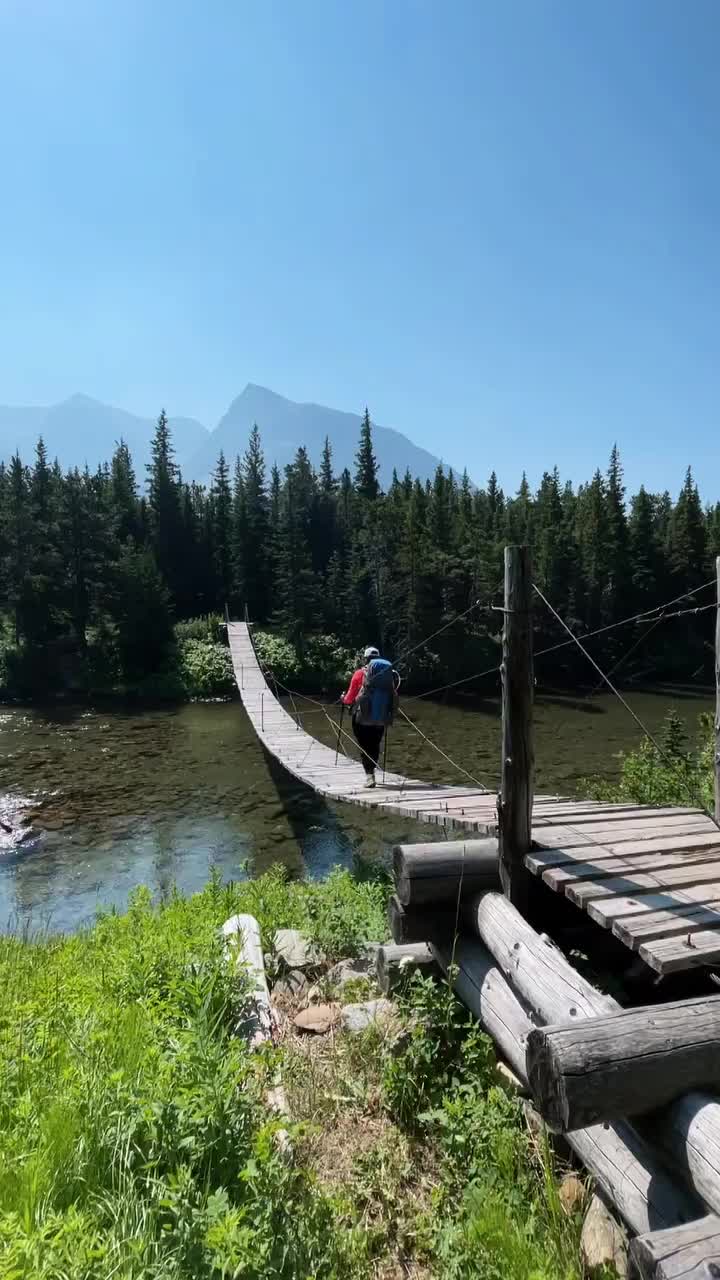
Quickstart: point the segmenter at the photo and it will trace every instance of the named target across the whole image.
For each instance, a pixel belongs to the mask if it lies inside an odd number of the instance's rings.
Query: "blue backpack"
[[[398,700],[397,689],[397,678],[390,662],[380,657],[369,662],[366,668],[362,687],[355,705],[354,716],[359,724],[388,728],[393,722]]]

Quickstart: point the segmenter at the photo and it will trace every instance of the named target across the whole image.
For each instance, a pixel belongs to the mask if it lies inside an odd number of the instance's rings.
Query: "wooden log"
[[[460,897],[470,897],[487,889],[499,888],[498,845],[496,838],[489,837],[485,839],[397,845],[393,851],[393,868],[397,897],[403,906],[424,906],[428,904],[455,904]]]
[[[523,860],[531,848],[531,821],[534,785],[534,759],[532,725],[533,687],[532,612],[533,589],[531,556],[528,546],[505,547],[504,616],[502,664],[502,778],[498,812],[500,875],[503,890],[512,903],[527,912],[532,880]]]
[[[630,1248],[630,1275],[636,1280],[710,1280],[720,1276],[720,1220],[713,1214],[676,1227],[641,1234],[632,1242]]]
[[[427,906],[422,908],[403,907],[396,895],[390,899],[388,906],[388,923],[393,941],[398,945],[447,939],[455,935],[457,923],[457,910],[452,906],[448,909]]]
[[[583,1020],[572,1026],[549,1026],[532,1032],[527,1045],[527,1076],[536,1102],[549,1126],[560,1133],[606,1120],[638,1115],[664,1105],[693,1087],[720,1087],[720,995],[627,1010],[601,1017]]]
[[[507,901],[497,894],[487,894],[472,904],[466,915],[502,970],[541,1022],[545,1024],[559,1024],[620,1011],[620,1005],[611,997],[598,991],[577,973],[556,947],[536,933]],[[652,1134],[676,1168],[682,1172],[693,1191],[712,1210],[720,1213],[720,1102],[714,1095],[693,1089],[653,1116]]]
[[[698,1216],[698,1203],[671,1177],[648,1145],[629,1124],[595,1125],[569,1134],[567,1141],[634,1233],[647,1231],[660,1224],[671,1226]],[[448,945],[432,945],[432,951],[445,971],[454,963],[454,990],[495,1041],[500,1052],[523,1083],[527,1083],[525,1060],[526,1040],[535,1027],[534,1017],[528,1006],[513,989],[485,946],[476,939],[461,937],[454,949]]]
[[[424,976],[435,977],[439,975],[438,965],[428,945],[424,941],[415,944],[397,945],[388,943],[380,947],[377,953],[376,968],[378,984],[384,993],[391,993],[400,987],[412,973],[420,971]]]
[[[272,1017],[269,990],[267,984],[259,924],[253,916],[245,914],[231,917],[222,925],[222,932],[229,950],[234,954],[236,970],[245,972],[249,985],[249,1001],[239,1031],[247,1037],[252,1047],[257,1047],[272,1037]]]

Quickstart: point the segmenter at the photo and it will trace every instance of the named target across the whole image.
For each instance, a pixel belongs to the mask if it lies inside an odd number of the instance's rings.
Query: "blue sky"
[[[3,0],[0,10],[0,403],[50,403],[79,390],[140,413],[187,413],[211,426],[249,380],[293,397],[371,413],[482,480],[494,466],[508,490],[556,462],[564,475],[582,480],[619,441],[629,482],[676,489],[691,462],[705,497],[720,497],[719,357],[720,241],[720,8],[715,0],[492,0],[254,0]]]

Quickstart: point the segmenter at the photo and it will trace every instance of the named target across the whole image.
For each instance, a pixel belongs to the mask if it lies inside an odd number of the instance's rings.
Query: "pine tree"
[[[269,506],[266,484],[266,471],[259,430],[254,424],[242,465],[242,478],[244,509],[243,579],[246,605],[252,621],[265,621],[270,614],[272,595],[270,579],[271,557],[271,532]]]
[[[361,427],[359,448],[356,457],[356,470],[355,487],[359,496],[367,502],[373,502],[379,495],[378,466],[373,446],[372,429],[369,412],[366,406]]]
[[[121,542],[132,541],[136,544],[141,540],[140,518],[136,478],[130,451],[126,443],[121,438],[113,455],[111,466],[111,480],[112,504],[117,535]]]
[[[212,530],[214,571],[216,590],[215,607],[223,610],[229,605],[233,592],[233,553],[232,500],[227,463],[221,450],[213,477],[211,492],[212,506]]]
[[[153,548],[158,566],[171,592],[177,595],[182,591],[183,565],[182,561],[180,505],[180,487],[178,471],[175,461],[168,419],[163,408],[158,420],[151,448],[151,462],[148,466],[148,500],[152,529]]]
[[[706,529],[697,487],[693,478],[691,468],[688,466],[684,484],[670,519],[667,544],[668,565],[675,584],[680,590],[691,590],[701,585],[706,574]]]

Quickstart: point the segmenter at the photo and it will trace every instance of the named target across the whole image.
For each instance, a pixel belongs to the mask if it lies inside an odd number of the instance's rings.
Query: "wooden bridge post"
[[[499,863],[503,891],[517,909],[526,915],[532,878],[525,866],[524,859],[531,846],[531,826],[534,784],[534,758],[532,724],[533,689],[532,608],[533,587],[531,554],[528,546],[507,546],[505,552],[503,653],[502,658],[502,746],[501,793],[498,799]]]
[[[715,733],[715,820],[720,823],[720,555],[716,559],[717,591],[717,604],[715,642],[715,671],[716,693]]]

